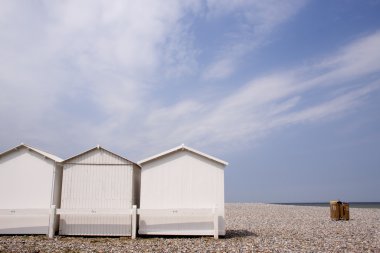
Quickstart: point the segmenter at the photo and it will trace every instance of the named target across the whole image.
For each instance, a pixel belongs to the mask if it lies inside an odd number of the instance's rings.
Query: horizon
[[[321,203],[325,200],[341,199],[347,202],[380,202],[380,112],[380,1],[338,1],[294,0],[246,1],[210,0],[168,1],[163,4],[157,1],[67,1],[63,2],[12,0],[0,2],[0,118],[0,153],[22,142],[61,157],[71,157],[99,144],[109,150],[136,162],[184,143],[190,147],[228,162],[225,172],[225,203]]]
[[[255,203],[260,204],[329,204],[331,200],[327,201],[315,202],[225,202],[228,203],[245,204]],[[380,201],[364,201],[366,202],[358,201],[350,201],[350,202],[343,200],[338,200],[342,202],[346,202],[350,204],[351,203],[380,203]]]

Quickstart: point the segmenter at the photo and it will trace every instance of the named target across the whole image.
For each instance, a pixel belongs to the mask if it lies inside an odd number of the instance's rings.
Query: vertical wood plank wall
[[[91,152],[86,153],[64,164],[63,175],[62,192],[61,209],[67,209],[95,208],[104,209],[128,209],[132,208],[132,164],[125,160],[101,149],[97,149]],[[131,215],[102,215],[92,214],[90,215],[61,215],[60,222],[60,234],[65,235],[112,235],[116,236],[131,235]]]
[[[178,151],[142,165],[141,182],[141,200],[140,205],[141,209],[202,208],[212,208],[216,205],[219,218],[218,226],[220,235],[225,235],[224,212],[224,166],[211,160],[188,151]],[[139,234],[146,234],[191,235],[200,235],[206,233],[203,231],[212,231],[214,226],[211,217],[157,217],[140,215],[139,228]]]
[[[54,162],[24,148],[22,148],[0,159],[0,209],[50,209],[54,176],[53,174],[55,167]],[[49,220],[49,215],[30,216],[26,215],[8,216],[0,216],[0,234],[46,234],[48,230]]]

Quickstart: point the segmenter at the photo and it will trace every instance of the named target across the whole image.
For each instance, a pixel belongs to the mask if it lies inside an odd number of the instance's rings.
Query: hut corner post
[[[55,205],[52,205],[50,209],[49,221],[48,236],[49,238],[53,238],[55,233],[55,228],[56,216],[57,210]]]
[[[219,234],[218,219],[218,211],[216,206],[214,206],[213,209],[213,216],[214,232],[214,239],[218,239],[219,238]]]
[[[131,232],[132,236],[132,239],[135,239],[136,238],[137,224],[137,206],[135,205],[133,205],[132,210],[132,223],[131,227],[132,231],[131,230],[132,234]]]

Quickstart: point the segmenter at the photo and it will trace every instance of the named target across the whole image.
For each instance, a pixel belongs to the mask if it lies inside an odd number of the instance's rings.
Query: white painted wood
[[[187,236],[192,235],[205,236],[213,236],[214,234],[214,229],[209,230],[207,229],[201,229],[203,230],[196,229],[192,230],[190,229],[186,230],[182,230],[174,229],[175,230],[167,229],[166,228],[163,230],[145,230],[140,228],[139,230],[139,234],[144,235],[176,235]]]
[[[132,187],[129,181],[132,177],[132,170],[130,165],[119,166],[111,165],[98,165],[64,164],[63,187],[61,202],[62,208],[66,209],[75,208],[131,208],[132,196]]]
[[[203,153],[199,151],[186,146],[183,144],[174,148],[163,152],[153,156],[140,161],[137,163],[141,165],[147,162],[149,162],[156,159],[159,159],[164,156],[181,150],[186,150],[198,155],[209,159],[227,166],[228,164],[227,162],[219,159],[210,155]]]
[[[62,235],[95,235],[122,236],[131,235],[131,209],[138,199],[133,197],[134,171],[134,166],[139,167],[128,160],[104,149],[99,146],[67,160],[63,162],[63,175],[62,186],[61,209],[57,211],[60,215],[60,228],[59,233]]]
[[[49,223],[49,210],[51,205],[57,203],[60,197],[60,193],[55,187],[61,184],[60,178],[56,172],[59,166],[60,158],[43,151],[22,144],[17,147],[0,154],[0,209],[14,210],[14,216],[4,215],[4,210],[0,211],[0,234],[47,234]],[[48,210],[42,214],[37,214],[41,209]],[[21,210],[26,208],[25,212]]]
[[[57,209],[57,214],[74,214],[93,215],[99,215],[103,214],[108,215],[128,215],[132,214],[132,210],[130,209]]]
[[[30,216],[37,215],[46,215],[50,214],[50,209],[0,209],[0,216],[11,216],[26,215]]]
[[[182,148],[170,150],[170,152],[164,152],[158,156],[154,156],[151,160],[147,159],[143,160],[141,175],[141,191],[139,225],[139,234],[154,234],[203,235],[205,231],[212,231],[210,235],[214,235],[214,220],[208,215],[204,216],[179,214],[166,215],[164,210],[161,214],[144,213],[144,210],[167,209],[177,210],[190,209],[207,209],[211,210],[214,206],[219,206],[216,210],[218,221],[218,235],[225,235],[224,208],[224,168],[227,163],[215,158],[211,159],[210,156],[205,156],[200,152],[195,152],[184,146]]]
[[[205,208],[203,209],[138,209],[137,214],[146,219],[150,217],[161,218],[159,219],[165,218],[167,223],[170,218],[173,222],[173,218],[177,219],[180,222],[184,220],[184,218],[188,221],[195,218],[201,219],[205,219],[206,222],[212,223],[213,229],[211,230],[206,229],[198,230],[191,230],[181,231],[172,229],[166,230],[166,229],[151,231],[140,228],[139,232],[146,234],[158,234],[163,235],[167,234],[174,235],[213,235],[217,240],[219,231],[218,228],[218,213],[216,208],[209,209]],[[175,225],[175,223],[171,223]]]
[[[136,238],[137,226],[137,206],[135,205],[133,205],[132,210],[132,239],[135,239]]]
[[[48,234],[49,217],[49,213],[45,215],[32,215],[2,216],[0,214],[0,234]]]
[[[128,164],[132,165],[133,163],[128,160],[105,149],[101,147],[96,147],[85,152],[68,159],[64,160],[65,164],[71,163],[74,164],[78,163],[79,164],[101,165],[108,164],[114,164],[123,165]]]
[[[192,217],[192,216],[197,217],[214,217],[214,213],[215,213],[214,209],[210,209],[204,208],[206,209],[138,209],[137,212],[139,215],[148,216],[155,216],[170,217],[177,216],[181,217],[185,216]]]
[[[22,149],[18,151],[11,153],[7,156],[0,159],[0,209],[42,208],[50,208],[50,204],[51,200],[53,173],[55,165],[53,161],[45,159],[37,154],[26,149]]]
[[[48,237],[51,238],[53,238],[55,233],[55,229],[56,225],[55,226],[56,218],[56,210],[57,210],[55,205],[52,205],[50,210],[49,225]]]
[[[214,239],[218,239],[219,235],[219,225],[218,214],[216,206],[214,209],[213,207],[213,213],[214,235]]]
[[[61,215],[60,224],[60,229],[59,231],[61,235],[77,235],[100,236],[131,236],[131,215],[100,214],[94,215],[75,215]]]

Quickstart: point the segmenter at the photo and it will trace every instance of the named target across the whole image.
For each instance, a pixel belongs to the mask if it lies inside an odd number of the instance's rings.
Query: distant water
[[[375,208],[380,209],[380,202],[348,202],[351,209],[352,208]],[[318,203],[318,202],[316,203],[272,203],[275,204],[287,205],[306,206],[311,206],[328,207],[330,204],[327,202],[322,202]]]

